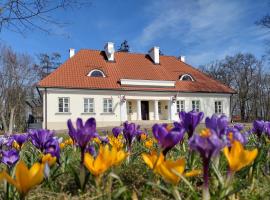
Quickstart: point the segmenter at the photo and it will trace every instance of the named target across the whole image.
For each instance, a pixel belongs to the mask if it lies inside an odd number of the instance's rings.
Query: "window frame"
[[[106,77],[104,72],[102,70],[96,69],[94,69],[90,71],[87,76],[92,77],[98,77],[96,78],[101,77]],[[95,72],[99,72],[103,75],[101,76],[93,76],[91,75]]]
[[[180,76],[179,80],[182,81],[195,81],[195,79],[189,74],[184,74]],[[183,80],[186,76],[190,78],[192,80]]]
[[[70,113],[70,97],[58,97],[58,113]],[[61,108],[60,104],[61,104],[60,100],[62,100],[62,111],[59,109]],[[65,112],[66,107],[67,109]],[[64,101],[67,100],[67,102]]]
[[[113,99],[111,98],[103,98],[103,113],[113,113]],[[105,100],[106,102],[107,107],[105,107]],[[108,102],[111,101],[111,103]],[[110,110],[111,108],[111,112]],[[109,106],[110,105],[112,106]]]
[[[192,110],[196,110],[194,111],[199,112],[201,111],[201,105],[200,100],[192,100],[191,105]],[[194,103],[195,101],[195,106],[193,109],[193,101]],[[198,105],[196,105],[197,104],[198,102]]]
[[[177,100],[176,103],[176,109],[177,113],[184,111],[185,111],[185,100]]]
[[[160,101],[158,101],[158,114],[162,114],[162,105]]]
[[[132,114],[133,113],[132,110],[132,102],[130,101],[128,101],[128,114]]]
[[[220,100],[218,100],[214,102],[215,115],[216,114],[222,114],[223,112],[223,102]],[[220,105],[217,104],[220,103]]]
[[[84,99],[83,97],[83,113],[95,113],[95,105],[94,98],[85,97]],[[92,105],[92,111],[90,111],[91,107],[90,105]],[[84,101],[87,100],[87,103]],[[89,101],[92,100],[92,102]],[[84,106],[88,105],[87,106],[87,107]]]

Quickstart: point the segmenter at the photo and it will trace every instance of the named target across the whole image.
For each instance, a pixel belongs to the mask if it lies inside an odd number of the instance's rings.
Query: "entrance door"
[[[142,120],[149,120],[149,102],[147,101],[141,101],[141,114]]]

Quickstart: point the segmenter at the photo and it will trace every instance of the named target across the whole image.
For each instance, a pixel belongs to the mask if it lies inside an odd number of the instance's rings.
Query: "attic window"
[[[96,69],[92,70],[91,70],[87,76],[94,77],[105,77],[105,75],[103,71]]]
[[[180,76],[180,80],[183,81],[194,81],[193,77],[189,74],[184,74]]]

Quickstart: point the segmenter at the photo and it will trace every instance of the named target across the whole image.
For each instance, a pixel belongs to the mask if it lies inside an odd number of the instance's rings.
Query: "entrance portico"
[[[176,105],[175,101],[168,97],[166,98],[151,98],[147,99],[144,97],[140,97],[142,98],[126,98],[124,104],[122,101],[121,106],[121,118],[122,122],[127,120],[130,121],[164,121],[162,120],[168,121],[177,120],[175,116],[176,112]]]

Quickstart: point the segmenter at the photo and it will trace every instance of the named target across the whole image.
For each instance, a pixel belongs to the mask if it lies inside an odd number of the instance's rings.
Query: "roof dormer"
[[[180,76],[179,80],[182,81],[194,81],[194,78],[189,74],[184,74]]]
[[[87,76],[92,77],[106,77],[103,71],[102,71],[98,69],[94,69],[90,71]]]

